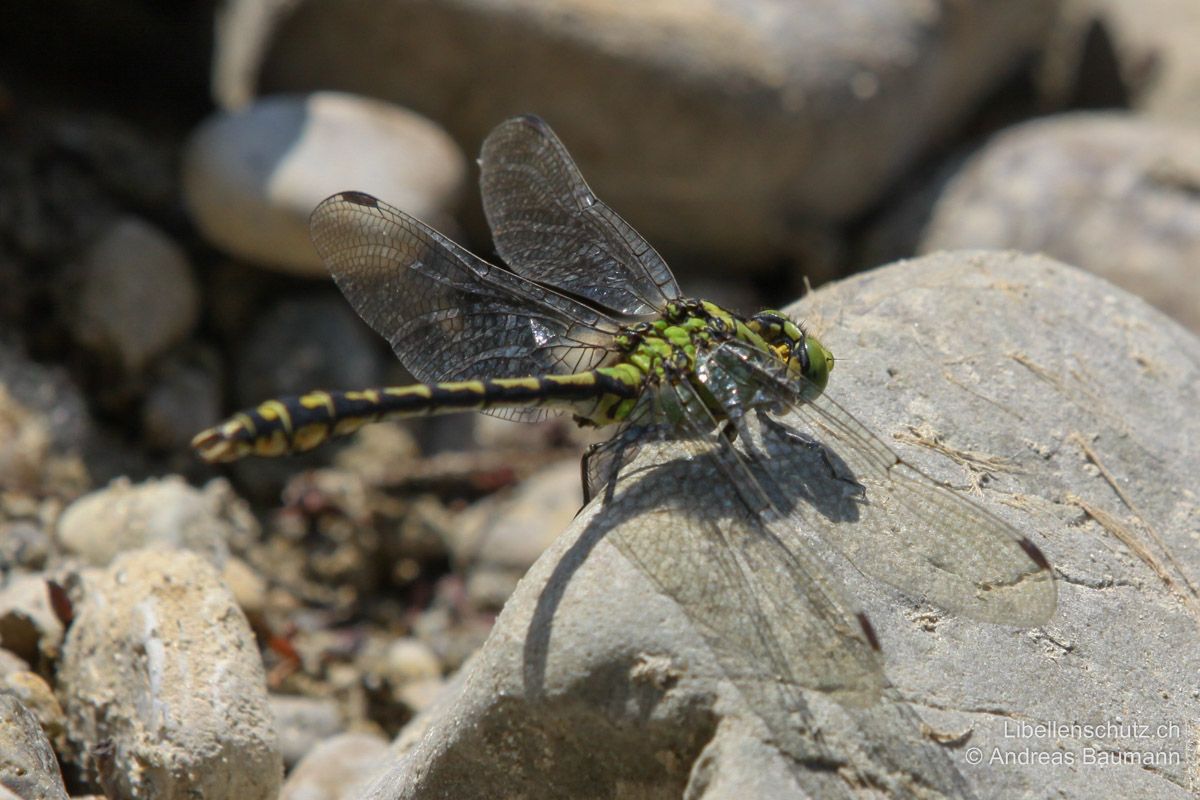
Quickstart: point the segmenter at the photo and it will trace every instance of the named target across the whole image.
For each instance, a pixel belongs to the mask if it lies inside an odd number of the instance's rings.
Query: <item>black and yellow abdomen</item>
[[[315,391],[299,396],[271,400],[234,415],[221,424],[201,432],[192,440],[192,446],[206,462],[229,462],[251,454],[268,457],[311,450],[332,438],[352,434],[366,424],[382,420],[509,407],[549,406],[570,409],[578,416],[600,425],[619,421],[628,405],[641,391],[641,374],[625,365],[574,374],[488,379],[376,388],[356,391]]]

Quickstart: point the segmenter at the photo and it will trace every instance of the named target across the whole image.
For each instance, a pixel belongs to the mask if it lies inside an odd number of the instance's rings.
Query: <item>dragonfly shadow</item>
[[[690,614],[701,614],[700,627],[716,634],[723,627],[695,610],[712,602],[692,587],[713,587],[704,576],[731,569],[727,554],[712,552],[723,535],[712,526],[723,521],[747,527],[756,527],[764,496],[742,497],[715,460],[679,454],[670,441],[648,444],[620,470],[617,486],[595,502],[601,505],[556,565],[540,595],[524,641],[524,684],[529,697],[541,695],[555,614],[569,583],[597,544],[606,537],[663,592]],[[787,515],[800,502],[834,522],[856,522],[862,491],[848,468],[835,454],[795,433],[762,426],[761,440],[734,445],[779,514]],[[770,474],[760,464],[771,464]]]
[[[838,638],[820,628],[838,620],[810,620],[787,614],[795,608],[763,594],[788,594],[792,577],[781,573],[786,565],[753,563],[754,549],[739,550],[738,536],[773,536],[724,473],[720,459],[679,455],[678,441],[646,445],[621,472],[620,481],[557,564],[540,595],[524,641],[523,675],[526,698],[543,699],[555,614],[573,577],[601,541],[609,542],[662,593],[676,602],[715,659],[718,676],[734,685],[751,713],[764,723],[775,746],[788,757],[796,781],[813,797],[847,797],[845,771],[874,776],[904,775],[942,789],[949,796],[970,796],[970,791],[948,757],[920,736],[920,720],[910,708],[888,696],[879,655],[852,637]],[[784,515],[794,503],[807,502],[834,521],[856,520],[857,490],[847,470],[821,450],[766,431],[758,442],[735,445],[759,484]],[[625,708],[632,696],[648,718],[663,691],[635,685],[610,666],[604,670],[603,703]],[[673,652],[684,672],[702,667]],[[825,693],[818,684],[832,679],[845,684]],[[670,650],[669,632],[657,646]],[[746,576],[746,558],[750,557],[754,575]],[[632,663],[636,653],[623,654]]]

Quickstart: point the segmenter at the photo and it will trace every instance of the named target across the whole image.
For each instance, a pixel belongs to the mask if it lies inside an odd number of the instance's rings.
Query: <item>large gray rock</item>
[[[590,506],[526,575],[460,683],[398,739],[397,759],[377,780],[370,798],[502,796],[573,797],[762,797],[971,796],[1039,796],[1052,784],[1060,797],[1187,797],[1200,646],[1180,572],[1200,569],[1196,532],[1199,423],[1193,411],[1200,388],[1200,341],[1138,299],[1084,273],[1045,258],[1001,253],[951,253],[893,265],[820,290],[795,310],[839,357],[829,393],[911,463],[971,496],[1033,540],[1055,566],[1059,609],[1045,626],[1027,630],[949,615],[860,574],[816,541],[828,572],[874,621],[888,684],[875,704],[846,705],[778,678],[805,657],[804,641],[787,641],[808,619],[775,617],[776,630],[765,629],[755,608],[772,606],[777,598],[739,592],[722,571],[730,564],[697,533],[702,521],[733,513],[695,463],[677,459],[647,479],[661,483],[650,495],[622,494],[609,507]],[[802,451],[771,463],[781,484],[805,490]],[[1040,729],[1020,723],[1150,724],[1145,738],[1126,730]],[[1161,760],[1153,769],[1130,762],[1100,767],[1088,758],[1149,754]],[[867,534],[865,514],[841,531],[848,537]],[[778,575],[779,564],[763,563],[755,579]],[[1161,536],[1177,564],[1149,537]]]
[[[1030,122],[1002,131],[967,161],[938,195],[917,250],[921,252],[977,247],[1041,252],[1088,269],[1145,299],[1200,332],[1200,193],[1200,127],[1166,123],[1121,113],[1063,115]]]
[[[679,2],[631,3],[612,0],[445,0],[439,3],[404,0],[368,4],[250,0],[228,4],[218,29],[214,87],[220,102],[237,108],[259,93],[333,87],[396,102],[441,123],[470,154],[494,125],[514,114],[532,112],[545,117],[575,155],[596,192],[660,248],[710,260],[765,261],[797,248],[798,232],[862,212],[920,154],[975,110],[980,97],[1010,75],[1037,49],[1053,18],[1053,5],[1036,0],[1006,2],[913,3],[906,0]]]

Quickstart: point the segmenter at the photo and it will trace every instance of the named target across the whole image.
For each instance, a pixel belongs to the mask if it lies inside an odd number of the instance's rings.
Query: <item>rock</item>
[[[35,409],[28,408],[21,404],[0,384],[0,482],[5,486],[33,488],[39,484],[50,455],[50,443],[49,420]]]
[[[73,294],[74,312],[66,319],[79,342],[132,375],[139,373],[151,362],[189,334],[198,319],[200,297],[187,260],[181,249],[165,234],[138,218],[128,217],[117,222],[88,249],[79,270],[78,287]]]
[[[64,632],[62,624],[52,609],[46,580],[40,573],[9,573],[0,584],[0,645],[21,658],[28,664],[38,664],[43,655],[56,653]]]
[[[142,429],[146,445],[164,451],[185,451],[193,436],[199,431],[216,424],[221,418],[222,392],[215,371],[204,366],[170,360],[164,367],[144,399],[142,407]]]
[[[209,562],[189,551],[138,550],[122,554],[108,568],[88,581],[64,646],[58,678],[68,720],[68,734],[81,765],[95,776],[111,798],[274,798],[280,789],[282,768],[267,696],[263,665],[248,623]]]
[[[234,367],[237,401],[244,407],[254,406],[273,397],[302,393],[316,388],[351,389],[379,385],[387,356],[375,335],[361,322],[341,295],[332,291],[319,297],[284,300],[264,312],[259,322],[249,333],[245,349],[238,354]]]
[[[211,483],[203,490],[194,489],[176,475],[137,484],[121,479],[76,501],[66,509],[58,523],[57,539],[66,550],[94,566],[105,566],[122,552],[153,545],[187,549],[202,555],[219,568],[229,556],[229,543],[257,538],[257,524],[245,504],[235,497],[225,481]]]
[[[0,569],[18,568],[36,570],[44,566],[50,551],[50,538],[46,527],[31,519],[0,519]]]
[[[338,703],[332,699],[271,694],[270,705],[274,717],[279,744],[285,766],[295,765],[321,742],[342,733],[344,729],[344,723]]]
[[[8,695],[17,698],[25,708],[34,714],[46,737],[57,746],[63,745],[65,736],[65,716],[62,708],[52,689],[41,676],[29,671],[16,671],[0,677],[0,695]]]
[[[23,672],[29,670],[30,666],[26,661],[9,650],[4,648],[0,648],[0,679],[17,672]]]
[[[441,664],[429,646],[417,639],[409,638],[399,638],[389,645],[386,652],[386,676],[395,686],[441,676]]]
[[[782,562],[748,565],[714,558],[724,551],[701,533],[740,510],[712,488],[727,479],[704,458],[673,460],[646,475],[648,494],[621,490],[612,504],[593,503],[532,567],[501,614],[486,644],[465,669],[459,690],[412,724],[427,728],[373,786],[369,798],[615,795],[636,789],[638,797],[949,796],[1013,797],[1037,794],[1050,780],[1063,798],[1126,796],[1174,798],[1186,795],[1199,649],[1182,573],[1200,568],[1192,536],[1198,503],[1192,477],[1200,472],[1200,422],[1192,411],[1200,384],[1200,342],[1141,301],[1100,280],[1046,258],[1004,253],[947,253],[867,273],[817,291],[794,310],[839,358],[828,393],[916,467],[1010,522],[1043,550],[1057,573],[1058,609],[1047,624],[1027,631],[941,612],[853,569],[821,540],[779,531],[793,548],[810,549],[834,587],[870,615],[888,684],[872,706],[841,705],[823,691],[803,687],[806,617],[787,615],[786,599],[753,592]],[[1009,734],[1013,721],[1081,722],[1080,709],[1101,726],[1138,719],[1168,722],[1152,741],[1123,734]],[[1134,762],[1101,770],[1015,762],[1022,751],[1043,751],[1076,764],[1099,751],[1155,754],[1161,765],[1149,770]],[[805,476],[792,462],[828,472],[829,460],[794,446],[777,462],[787,486],[803,492]],[[866,512],[838,527],[846,544],[872,537]],[[1178,571],[1147,539],[1151,525],[1180,562]],[[1166,585],[1147,560],[1161,562],[1174,587]]]
[[[1151,0],[1133,5],[1119,0],[1069,0],[1061,4],[1060,17],[1047,48],[1047,62],[1043,69],[1043,84],[1060,99],[1091,107],[1132,106],[1145,113],[1161,119],[1200,123],[1200,60],[1193,45],[1200,33],[1200,8],[1191,0]]]
[[[54,752],[34,716],[16,697],[0,692],[0,798],[4,798],[6,791],[11,793],[8,797],[42,800],[67,800],[67,794]]]
[[[271,398],[299,394],[316,389],[359,389],[382,384],[386,366],[395,363],[374,333],[361,322],[340,293],[332,290],[321,296],[282,300],[261,314],[261,318],[245,337],[246,346],[234,355],[234,390],[238,408],[254,407]],[[327,446],[285,459],[250,459],[234,465],[233,471],[242,490],[252,497],[277,498],[281,489],[295,473],[327,463],[339,448]]]
[[[440,678],[426,678],[407,683],[399,687],[395,694],[397,700],[414,715],[422,713],[431,707],[441,697],[447,686],[446,681]]]
[[[505,498],[489,497],[461,516],[457,527],[460,532],[451,542],[455,560],[468,571],[467,594],[477,607],[500,608],[520,579],[543,551],[570,523],[582,506],[582,490],[578,459],[568,459],[543,470],[520,484],[511,496]]]
[[[308,239],[308,218],[317,204],[332,193],[349,189],[369,192],[436,227],[445,227],[466,178],[466,159],[450,137],[432,122],[391,104],[347,94],[320,92],[309,94],[266,98],[239,112],[218,115],[199,127],[188,144],[184,168],[184,195],[197,226],[211,242],[234,255],[287,272],[322,277],[328,275]]]
[[[1041,2],[935,4],[871,0],[837,3],[795,3],[788,0],[634,4],[612,0],[428,3],[395,0],[364,11],[346,4],[231,2],[218,26],[215,92],[223,105],[239,108],[256,94],[340,86],[402,104],[443,124],[472,155],[488,130],[513,114],[534,112],[546,118],[579,161],[596,193],[676,263],[767,265],[793,249],[808,228],[844,221],[873,205],[896,176],[973,112],[983,96],[1012,74],[1039,47],[1054,17],[1052,5]]]
[[[221,575],[222,579],[233,595],[238,605],[251,620],[262,616],[267,606],[267,587],[265,579],[239,558],[232,556],[225,561]]]
[[[381,736],[361,733],[342,733],[318,743],[290,774],[281,792],[280,800],[353,800],[361,795],[367,781],[387,760],[388,744]]]
[[[972,157],[939,195],[918,249],[923,252],[966,247],[1008,248],[1044,253],[1088,269],[1130,291],[1134,291],[1196,331],[1200,331],[1200,151],[1200,127],[1179,127],[1118,113],[1062,115],[1005,129]]]
[[[94,432],[85,400],[63,370],[48,368],[32,361],[17,349],[0,342],[0,486],[37,495],[73,496],[88,486],[89,477],[81,459],[81,451]]]

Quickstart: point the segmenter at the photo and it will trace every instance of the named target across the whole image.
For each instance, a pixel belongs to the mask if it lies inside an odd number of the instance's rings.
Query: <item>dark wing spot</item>
[[[344,201],[352,204],[374,208],[378,206],[378,199],[371,195],[357,191],[346,191],[337,195]]]
[[[877,652],[881,651],[881,646],[875,631],[866,614],[859,611],[856,615],[863,633],[866,638],[869,645]]]
[[[1040,549],[1032,542],[1025,538],[1021,538],[1018,543],[1026,553],[1042,570],[1050,570],[1050,565],[1047,559]]]

